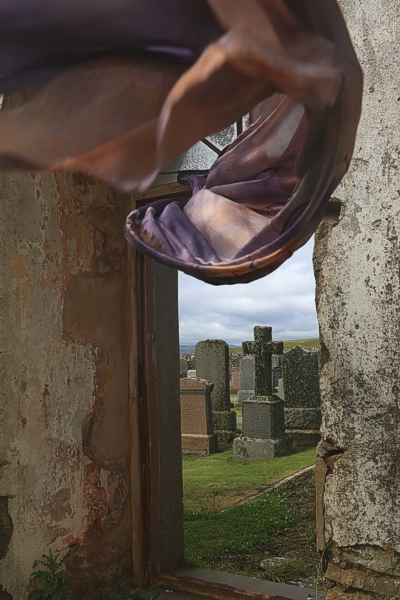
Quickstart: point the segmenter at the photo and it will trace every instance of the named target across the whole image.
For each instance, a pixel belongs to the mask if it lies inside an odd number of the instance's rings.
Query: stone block
[[[294,408],[285,406],[284,412],[286,429],[319,429],[321,425],[321,412],[320,408]]]
[[[213,423],[213,428],[215,432],[222,431],[230,431],[228,432],[236,431],[236,411],[213,411],[212,415]]]
[[[229,348],[227,343],[222,340],[205,340],[197,343],[195,351],[196,359],[196,368],[197,376],[203,379],[210,381],[214,384],[214,388],[211,394],[212,411],[229,411],[230,407],[230,391],[229,368]]]
[[[318,350],[305,348],[297,346],[284,354],[282,359],[283,375],[283,382],[285,402],[285,407],[319,407],[321,403],[319,384],[319,354]]]
[[[233,371],[231,374],[231,380],[230,391],[232,394],[236,394],[240,388],[240,372],[238,371]]]
[[[282,438],[274,439],[267,439],[243,436],[235,439],[233,443],[233,455],[235,459],[248,460],[262,460],[271,459],[280,456],[284,456],[290,454],[292,447],[292,441],[290,436],[283,436]]]
[[[319,430],[293,429],[286,429],[286,434],[291,436],[293,443],[293,447],[316,447],[321,439],[321,434]]]
[[[254,356],[245,356],[239,360],[239,364],[240,390],[254,390]]]
[[[184,359],[180,359],[180,372],[187,372],[189,367],[189,363],[188,361]]]
[[[181,438],[182,450],[182,455],[188,455],[207,456],[218,451],[218,436],[215,434],[200,435],[192,434],[182,434]]]
[[[283,401],[276,397],[254,396],[249,400],[243,402],[242,413],[242,428],[243,436],[268,439],[276,439],[285,436],[284,411]]]
[[[181,423],[181,441],[183,454],[202,455],[206,455],[218,451],[218,437],[213,431],[213,427],[211,407],[211,392],[213,388],[213,384],[204,380],[187,378],[180,381]]]
[[[238,402],[243,402],[254,396],[254,390],[244,390],[240,389],[238,392]]]

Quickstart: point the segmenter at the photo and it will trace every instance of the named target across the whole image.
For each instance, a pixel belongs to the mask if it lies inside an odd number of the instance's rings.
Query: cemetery
[[[151,0],[83,0],[5,2],[0,2],[0,250],[0,600],[251,600],[394,600],[400,597],[399,425],[400,367],[400,210],[400,92],[399,88],[400,18],[398,2],[365,0]],[[271,280],[314,237],[311,279],[314,283],[319,343],[298,339],[288,346],[270,311],[256,312],[249,330],[238,338],[239,352],[231,352],[223,326],[211,333],[203,314],[212,292],[191,299],[203,322],[195,347],[179,352],[178,270],[224,291],[227,307],[235,289]],[[253,307],[276,297],[277,289],[271,285],[258,294]],[[286,286],[294,296],[302,285],[302,272]],[[253,308],[239,302],[235,307],[238,321]],[[296,321],[292,303],[286,311]]]

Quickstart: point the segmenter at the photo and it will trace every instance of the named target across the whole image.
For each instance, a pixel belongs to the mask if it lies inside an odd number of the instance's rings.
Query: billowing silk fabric
[[[208,173],[180,173],[180,182],[189,186],[187,198],[166,198],[131,212],[126,223],[126,238],[137,248],[164,263],[214,284],[248,282],[271,272],[309,239],[325,212],[328,199],[346,171],[352,155],[361,102],[362,75],[336,0],[23,0],[0,0],[0,94],[36,87],[23,103],[0,110],[0,168],[26,171],[65,169],[84,171],[126,191],[145,191],[162,168],[200,139],[224,128],[250,111],[251,126],[221,154]]]

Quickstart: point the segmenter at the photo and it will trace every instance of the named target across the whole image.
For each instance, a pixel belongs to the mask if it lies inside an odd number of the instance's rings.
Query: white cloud
[[[242,341],[252,339],[254,325],[265,325],[273,327],[273,339],[280,340],[318,337],[318,327],[314,299],[315,285],[312,267],[312,257],[313,239],[298,251],[274,273],[250,284],[243,284],[213,287],[179,272],[180,344],[191,344],[203,339],[223,339],[230,344],[240,345]]]

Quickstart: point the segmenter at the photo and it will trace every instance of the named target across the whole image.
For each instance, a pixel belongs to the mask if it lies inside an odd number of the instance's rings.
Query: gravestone
[[[187,377],[190,378],[196,378],[197,374],[196,376],[196,370],[192,369],[189,369],[187,372]]]
[[[279,381],[282,377],[282,368],[281,366],[277,366],[272,369],[272,383],[273,391],[275,392],[279,387]]]
[[[230,393],[233,394],[237,394],[240,387],[240,375],[239,371],[233,371],[231,374],[231,380]]]
[[[233,436],[233,432],[236,432],[236,413],[231,410],[229,368],[229,348],[227,342],[220,340],[205,340],[197,343],[195,352],[196,360],[196,370],[197,376],[213,383],[214,387],[211,396],[214,429],[218,434],[219,441],[229,441]]]
[[[253,396],[242,403],[242,436],[234,440],[233,449],[234,458],[239,459],[256,460],[267,459],[290,454],[292,443],[291,437],[285,434],[284,413],[283,401],[277,396],[272,394],[272,354],[283,354],[283,342],[272,342],[272,327],[254,327],[254,342],[243,342],[243,353],[254,355],[255,381],[255,392]]]
[[[180,358],[180,372],[187,372],[189,368],[189,364],[188,360]]]
[[[214,385],[206,380],[185,378],[180,380],[181,427],[181,432],[182,454],[205,456],[218,451],[218,437],[213,431],[211,400],[211,393]]]
[[[249,399],[250,397],[254,395],[254,357],[250,355],[242,357],[239,362],[240,384],[240,388],[238,392],[238,402],[242,402]]]
[[[321,403],[319,385],[319,352],[315,349],[308,349],[297,346],[283,355],[283,380],[285,411],[285,422],[286,432],[292,435],[295,446],[316,446],[320,440],[321,410]]]

